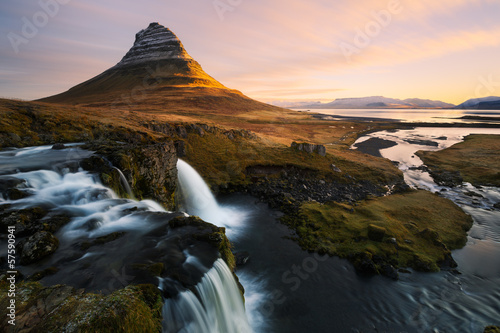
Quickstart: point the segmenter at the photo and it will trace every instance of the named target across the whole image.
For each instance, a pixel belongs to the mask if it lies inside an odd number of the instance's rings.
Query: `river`
[[[409,185],[442,193],[454,201],[473,217],[474,225],[469,233],[469,240],[465,248],[453,252],[460,273],[449,271],[434,273],[413,272],[402,274],[397,282],[381,276],[363,277],[357,275],[350,263],[335,257],[328,257],[303,251],[289,238],[291,230],[279,223],[280,212],[271,209],[247,195],[235,194],[214,198],[201,178],[191,167],[182,161],[178,163],[181,189],[185,197],[183,210],[225,227],[236,251],[249,251],[251,260],[237,270],[237,274],[246,291],[246,312],[249,324],[255,332],[481,332],[486,325],[499,324],[500,292],[500,211],[492,206],[500,200],[499,188],[475,188],[468,184],[454,189],[438,187],[427,174],[410,167],[422,163],[413,154],[420,149],[441,149],[460,141],[465,134],[493,131],[500,134],[499,130],[418,128],[413,130],[372,133],[358,141],[376,137],[394,141],[397,145],[380,151],[383,156],[398,162]],[[138,230],[151,231],[149,221],[128,208],[137,207],[151,215],[182,214],[165,212],[154,202],[118,199],[111,190],[102,187],[94,176],[78,171],[36,171],[53,167],[47,156],[65,161],[69,157],[43,147],[3,152],[2,174],[25,178],[34,195],[18,202],[1,202],[22,206],[36,204],[37,197],[46,204],[72,211],[75,218],[60,234],[63,241],[61,248],[72,246],[73,238],[94,237],[112,231],[136,231],[137,235],[122,240],[129,242],[129,254],[120,253],[120,247],[114,253],[125,256],[134,254],[133,242],[137,245]],[[221,291],[230,285],[231,295],[219,296],[218,292],[200,298],[201,304],[183,305],[197,301],[194,294],[179,293],[179,297],[166,302],[164,316],[180,317],[186,326],[177,328],[183,332],[201,332],[208,327],[210,331],[217,332],[219,327],[230,327],[235,331],[248,332],[245,318],[241,317],[234,285],[223,263],[218,261],[213,268],[204,270],[205,277],[197,288],[200,295],[216,290]],[[67,266],[58,274],[69,273],[59,283],[69,282],[81,268],[84,260],[96,270],[103,271],[106,261],[99,262],[80,252],[73,254],[72,264]],[[80,228],[98,215],[101,223],[91,228]],[[201,267],[191,255],[187,254],[186,265]],[[28,170],[18,170],[27,160],[32,161]],[[472,197],[464,194],[472,190],[483,197]],[[429,140],[439,142],[437,147],[422,143]],[[183,315],[190,310],[197,311],[192,317]],[[211,322],[214,311],[218,320]],[[116,211],[133,213],[115,214]],[[56,279],[57,275],[46,280]]]
[[[464,248],[453,252],[460,273],[452,272],[400,274],[400,279],[395,281],[379,276],[368,278],[358,276],[347,261],[336,258],[326,258],[303,251],[293,242],[286,238],[291,232],[277,221],[279,214],[247,196],[237,195],[220,198],[222,204],[253,212],[247,217],[244,237],[239,237],[235,243],[237,249],[251,252],[251,260],[237,272],[247,289],[247,310],[255,331],[262,332],[480,332],[488,325],[499,324],[500,292],[500,211],[492,207],[494,203],[500,202],[500,192],[498,188],[475,188],[469,184],[454,189],[438,187],[427,173],[409,168],[423,163],[413,154],[419,149],[442,149],[461,141],[465,135],[472,133],[485,133],[500,134],[497,129],[417,128],[410,130],[373,133],[358,140],[362,141],[376,137],[395,141],[398,145],[381,151],[383,156],[399,163],[408,185],[434,191],[439,191],[462,207],[474,220],[474,225],[469,233],[468,242]],[[438,147],[409,142],[432,140],[439,142]],[[471,197],[464,193],[474,191],[484,197],[480,199]]]

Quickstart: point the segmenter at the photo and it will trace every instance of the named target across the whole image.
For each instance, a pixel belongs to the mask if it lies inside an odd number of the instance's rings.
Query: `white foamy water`
[[[208,271],[196,287],[197,296],[192,292],[188,290],[180,293],[174,298],[166,300],[163,310],[163,317],[165,325],[164,332],[168,333],[185,332],[198,332],[209,333],[230,332],[239,333],[252,332],[247,319],[242,301],[242,297],[230,270],[222,259],[218,259],[214,264],[213,268]]]
[[[18,200],[2,200],[1,204],[12,204],[12,210],[39,206],[57,213],[63,213],[71,218],[70,222],[57,232],[63,249],[69,250],[82,239],[94,238],[117,232],[132,232],[136,237],[158,227],[157,215],[148,213],[167,213],[160,204],[150,200],[139,201],[119,198],[115,192],[101,184],[96,176],[84,171],[72,172],[58,172],[51,170],[31,170],[24,172],[18,172],[4,175],[22,180],[21,189],[31,193],[28,197]],[[164,319],[164,332],[227,332],[244,333],[252,331],[246,317],[243,300],[233,275],[223,260],[216,260],[212,268],[205,267],[200,260],[186,250],[184,254],[186,259],[183,265],[193,267],[203,274],[202,280],[194,287],[196,292],[182,290],[176,297],[166,300],[163,311]],[[48,169],[51,165],[50,157],[63,163],[67,160],[68,152],[51,150],[49,146],[0,152],[0,169],[3,165],[14,168],[26,159],[38,159],[36,166],[43,165]],[[224,217],[223,221],[235,221],[238,213],[229,209],[215,207],[216,203],[212,196],[213,201],[203,209],[211,208],[216,210],[212,218]],[[88,260],[101,260],[108,253],[96,250],[88,252],[73,260],[73,263]],[[160,289],[164,287],[171,282],[170,288],[177,288],[178,284],[167,279],[160,279]],[[133,195],[128,184],[122,184],[129,195]],[[127,181],[119,169],[122,183]],[[195,195],[196,187],[188,192]],[[80,156],[89,156],[80,150]],[[137,244],[138,249],[142,248],[142,244]]]
[[[177,163],[181,209],[189,214],[198,216],[204,220],[212,223],[220,227],[225,227],[229,238],[232,239],[238,237],[244,227],[244,223],[249,213],[241,210],[237,207],[219,205],[216,199],[208,186],[203,179],[194,168],[184,161],[179,159]]]

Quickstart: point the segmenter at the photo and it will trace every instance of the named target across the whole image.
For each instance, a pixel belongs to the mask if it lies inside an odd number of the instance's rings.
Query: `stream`
[[[159,279],[158,285],[161,290],[174,290],[173,296],[166,300],[163,312],[167,332],[403,332],[482,332],[485,326],[500,323],[500,211],[492,206],[500,200],[500,189],[491,187],[476,188],[469,184],[454,188],[444,188],[436,185],[428,174],[414,168],[422,163],[414,154],[419,149],[442,149],[462,140],[468,133],[500,133],[500,130],[419,128],[410,130],[376,132],[360,138],[358,142],[376,138],[395,142],[392,147],[380,150],[382,156],[398,162],[408,185],[437,192],[454,201],[474,218],[465,248],[452,252],[460,273],[449,271],[435,273],[403,272],[397,282],[381,276],[366,277],[358,276],[349,261],[302,251],[289,237],[293,232],[279,222],[280,213],[250,196],[242,194],[225,195],[215,198],[201,177],[184,161],[178,161],[181,212],[167,212],[155,202],[121,199],[111,190],[103,186],[94,175],[67,167],[69,161],[90,155],[76,148],[54,152],[49,146],[28,148],[0,152],[0,177],[23,179],[23,190],[31,193],[27,198],[15,200],[0,198],[0,205],[10,205],[17,209],[41,205],[48,209],[72,215],[71,221],[55,235],[61,240],[60,251],[36,267],[20,267],[28,275],[42,268],[65,263],[59,272],[42,280],[45,284],[64,283],[93,290],[102,290],[109,287],[108,279],[121,281],[114,272],[121,272],[123,277],[130,276],[120,270],[127,261],[147,253],[150,257],[176,255],[185,258],[182,265],[186,272],[200,278],[194,292],[180,288],[169,279]],[[199,216],[209,222],[225,227],[236,252],[247,251],[250,255],[249,261],[235,271],[245,289],[245,307],[241,301],[235,281],[223,261],[213,259],[213,254],[202,247],[189,249],[180,254],[169,247],[169,240],[178,237],[163,228],[170,218],[185,216],[183,212]],[[75,245],[111,232],[127,232],[119,241],[89,251],[75,250]],[[97,272],[106,279],[94,278]]]

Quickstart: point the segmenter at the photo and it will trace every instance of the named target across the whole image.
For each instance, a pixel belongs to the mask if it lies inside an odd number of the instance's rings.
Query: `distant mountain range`
[[[280,107],[300,109],[423,109],[427,108],[432,109],[467,109],[490,110],[500,110],[500,97],[496,96],[492,96],[481,98],[470,99],[461,104],[457,105],[435,100],[412,98],[402,100],[380,96],[371,96],[373,97],[350,98],[340,98],[328,103],[305,101],[298,101],[294,102],[280,101],[270,103]]]
[[[422,108],[453,108],[455,105],[439,101],[414,98],[404,100],[384,97],[382,96],[371,96],[373,97],[350,98],[341,98],[328,103],[319,103],[321,102],[311,103],[297,102],[284,105],[287,103],[280,103],[282,107],[295,108],[326,109],[375,109],[379,108],[386,109],[399,109]]]
[[[500,97],[496,96],[489,96],[489,97],[470,99],[463,103],[455,107],[455,108],[460,109],[467,109],[490,110],[500,110]]]

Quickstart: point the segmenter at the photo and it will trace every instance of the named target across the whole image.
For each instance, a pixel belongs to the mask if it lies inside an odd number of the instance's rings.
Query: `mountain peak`
[[[213,111],[231,113],[255,110],[276,110],[277,108],[251,99],[236,90],[229,89],[206,73],[198,62],[187,53],[178,37],[169,29],[155,22],[136,34],[134,44],[119,63],[98,75],[59,94],[40,99],[39,101],[50,103],[67,104],[94,107],[109,107],[127,110],[139,110],[143,109],[160,111],[167,110],[186,110]]]
[[[134,43],[132,47],[115,67],[119,67],[138,64],[153,61],[176,59],[181,59],[185,60],[192,59],[186,51],[178,37],[169,29],[156,22],[152,22],[147,28],[140,31],[136,34]]]

